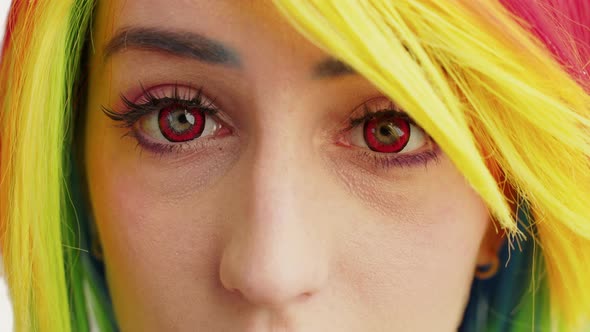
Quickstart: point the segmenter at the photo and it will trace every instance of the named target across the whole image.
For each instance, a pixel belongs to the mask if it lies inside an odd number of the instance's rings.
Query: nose
[[[248,184],[234,188],[233,194],[241,208],[232,207],[237,211],[231,221],[229,235],[224,247],[220,264],[220,281],[226,289],[237,294],[252,305],[267,307],[282,307],[291,303],[304,301],[318,294],[325,285],[328,278],[327,238],[322,236],[321,225],[326,212],[322,210],[318,189],[319,185],[310,166],[311,162],[300,158],[301,154],[294,150],[286,149],[284,144],[280,146],[272,143],[256,150],[248,163],[249,173]]]

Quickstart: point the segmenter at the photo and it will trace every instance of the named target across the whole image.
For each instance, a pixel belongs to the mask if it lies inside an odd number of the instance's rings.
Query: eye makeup
[[[428,134],[406,113],[389,99],[384,97],[378,97],[369,100],[355,109],[348,120],[348,126],[341,131],[337,139],[337,145],[346,148],[353,154],[353,159],[370,167],[385,170],[392,168],[409,168],[421,165],[427,167],[430,162],[438,162],[438,158],[441,152],[440,148]]]
[[[162,156],[174,152],[181,154],[202,150],[212,139],[226,136],[232,133],[231,127],[221,118],[222,114],[212,100],[205,97],[201,88],[197,89],[176,84],[157,86],[148,90],[141,86],[142,95],[136,100],[132,100],[121,94],[121,100],[125,109],[121,111],[114,111],[103,107],[104,114],[114,121],[119,123],[119,126],[128,130],[124,136],[131,137],[137,140],[139,147]]]
[[[169,153],[186,154],[200,151],[216,140],[234,134],[235,130],[226,116],[203,92],[203,88],[194,88],[190,86],[173,84],[157,86],[147,89],[141,85],[141,96],[132,100],[121,94],[122,111],[114,111],[103,107],[103,113],[128,131],[124,136],[133,137],[140,147],[163,157]],[[410,168],[420,166],[426,167],[430,162],[436,162],[440,153],[440,147],[410,117],[385,96],[370,99],[354,109],[341,129],[330,139],[352,163],[377,171],[382,171],[394,168]]]
[[[122,94],[121,99],[126,110],[119,112],[103,107],[103,112],[114,121],[121,123],[121,127],[130,128],[141,118],[154,112],[158,112],[167,107],[174,105],[178,105],[185,108],[197,108],[209,115],[215,115],[218,111],[212,100],[204,99],[202,88],[196,89],[189,86],[180,86],[176,84],[169,86],[159,86],[149,89],[140,84],[142,93],[138,100],[131,100]]]

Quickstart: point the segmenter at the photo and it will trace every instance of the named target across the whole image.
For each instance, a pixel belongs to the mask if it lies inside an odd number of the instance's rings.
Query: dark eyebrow
[[[355,70],[345,63],[335,58],[330,57],[316,64],[313,70],[313,77],[317,79],[329,78],[333,78],[346,75],[352,75],[357,74]]]
[[[169,31],[156,28],[136,27],[128,27],[118,31],[104,49],[104,60],[117,53],[130,49],[159,51],[182,57],[192,58],[204,62],[238,68],[242,66],[239,54],[230,47],[201,35],[190,32]],[[317,79],[333,78],[346,75],[357,74],[354,70],[346,64],[332,57],[328,57],[313,67],[312,78]]]
[[[161,51],[182,57],[186,57],[213,64],[219,64],[232,67],[241,67],[241,61],[237,52],[219,42],[207,38],[201,35],[190,32],[182,32],[170,31],[153,28],[134,27],[119,30],[113,38],[109,42],[104,50],[104,56],[105,60],[114,54],[129,48],[145,50],[150,50]]]

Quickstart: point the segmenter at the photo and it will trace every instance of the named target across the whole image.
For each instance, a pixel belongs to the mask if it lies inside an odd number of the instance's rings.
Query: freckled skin
[[[363,78],[355,75],[323,80],[310,79],[310,67],[327,56],[295,32],[266,1],[109,0],[99,4],[94,31],[95,54],[91,58],[88,107],[84,131],[85,161],[92,210],[103,248],[108,282],[121,331],[434,331],[454,331],[461,321],[476,263],[487,257],[497,241],[485,206],[443,152],[425,166],[382,168],[334,143],[329,134],[343,128],[353,109],[380,93]],[[157,154],[138,147],[133,137],[120,137],[126,132],[101,112],[101,106],[119,105],[119,94],[138,90],[139,81],[146,87],[184,82],[204,89],[231,122],[231,136],[201,138],[200,148],[178,153]],[[119,28],[137,25],[195,32],[229,45],[240,54],[243,68],[231,69],[156,52],[129,49],[103,61],[102,50]]]

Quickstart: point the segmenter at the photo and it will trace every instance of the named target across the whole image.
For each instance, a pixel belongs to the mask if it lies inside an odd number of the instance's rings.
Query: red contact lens
[[[188,109],[180,105],[172,105],[163,109],[159,112],[158,121],[160,130],[163,136],[168,140],[172,142],[184,142],[192,140],[199,137],[202,133],[205,127],[205,114],[197,108]]]
[[[367,146],[374,151],[384,153],[398,153],[404,149],[409,142],[411,129],[408,120],[394,116],[390,116],[386,117],[376,117],[367,121],[364,126],[364,136]]]

